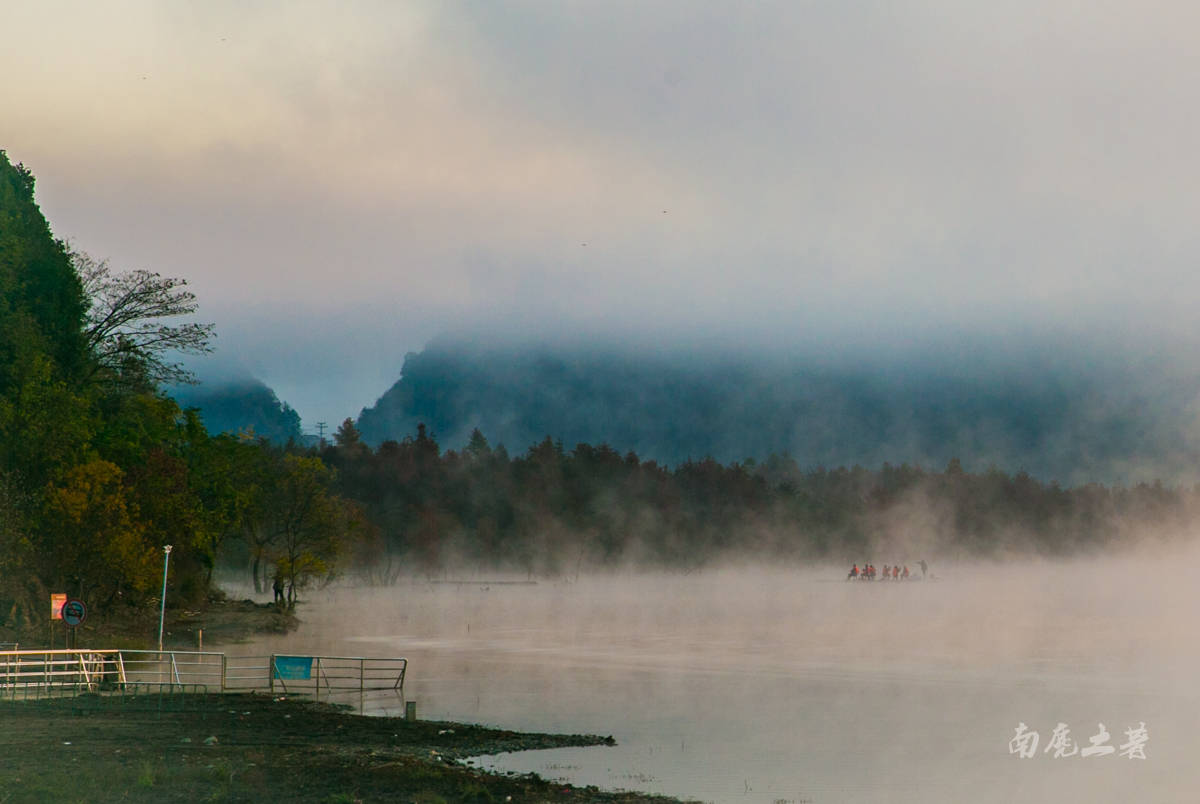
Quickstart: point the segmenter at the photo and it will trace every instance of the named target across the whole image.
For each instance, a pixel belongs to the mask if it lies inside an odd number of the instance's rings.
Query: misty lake
[[[390,588],[337,588],[310,593],[300,612],[304,625],[294,634],[257,640],[230,653],[284,652],[407,657],[411,663],[405,691],[422,718],[466,721],[523,730],[612,734],[617,746],[517,753],[477,759],[474,765],[613,789],[634,789],[714,802],[965,801],[1178,801],[1200,790],[1197,726],[1195,594],[1189,582],[1166,583],[1155,560],[933,567],[937,582],[846,583],[842,567],[796,570],[749,568],[674,574],[612,574],[524,584],[458,576],[464,583],[405,582]],[[1009,752],[1019,723],[1039,733],[1039,745],[1030,759]],[[1077,753],[1057,758],[1046,750],[1058,723],[1068,725]],[[1144,760],[1122,755],[1121,746],[1145,723]],[[1103,722],[1113,753],[1083,757]],[[369,701],[368,712],[401,714],[398,699]]]

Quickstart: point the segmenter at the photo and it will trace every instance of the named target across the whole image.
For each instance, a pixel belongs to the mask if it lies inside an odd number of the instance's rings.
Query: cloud
[[[0,53],[5,82],[0,144],[35,170],[40,200],[57,232],[117,264],[187,276],[223,331],[246,334],[238,348],[291,373],[293,386],[326,369],[277,345],[305,341],[314,315],[348,361],[372,360],[356,343],[395,336],[394,319],[414,322],[395,352],[413,349],[438,332],[487,321],[492,326],[754,338],[775,343],[945,341],[968,334],[1025,340],[1030,331],[1157,352],[1194,346],[1198,203],[1191,86],[1198,60],[1189,37],[1200,12],[1183,2],[978,6],[944,2],[806,4],[433,2],[159,4],[144,0],[98,7],[62,0],[10,9],[6,19],[23,34]],[[351,413],[379,392],[359,382],[345,408]],[[265,335],[254,321],[282,328]]]

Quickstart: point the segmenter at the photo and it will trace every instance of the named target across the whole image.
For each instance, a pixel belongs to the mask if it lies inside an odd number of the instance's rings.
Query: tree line
[[[548,437],[514,458],[476,429],[464,449],[443,451],[422,424],[412,436],[371,449],[348,418],[319,456],[336,471],[336,492],[360,505],[372,528],[370,572],[380,582],[404,572],[436,573],[463,565],[550,574],[633,564],[683,570],[729,560],[914,562],[922,558],[1065,556],[1129,546],[1142,539],[1186,533],[1200,499],[1197,489],[1168,488],[1159,483],[1118,488],[1094,484],[1067,489],[1020,472],[965,472],[957,458],[938,471],[912,465],[804,469],[789,455],[722,464],[712,459],[688,460],[672,468],[606,446],[581,443],[570,449]]]

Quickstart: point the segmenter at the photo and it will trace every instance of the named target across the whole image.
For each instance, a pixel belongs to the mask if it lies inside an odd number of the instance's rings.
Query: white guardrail
[[[82,691],[101,692],[146,685],[240,692],[263,691],[273,694],[312,695],[317,700],[358,693],[361,702],[366,692],[392,692],[402,697],[407,664],[406,658],[384,658],[286,655],[252,656],[228,656],[221,652],[133,650],[0,650],[0,701],[77,694]]]

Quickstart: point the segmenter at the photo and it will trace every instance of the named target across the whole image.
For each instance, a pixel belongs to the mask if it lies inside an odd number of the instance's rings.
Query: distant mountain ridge
[[[210,433],[251,433],[275,443],[284,444],[291,440],[302,441],[301,420],[298,413],[286,403],[280,401],[274,391],[257,379],[240,379],[193,386],[183,386],[173,389],[172,395],[183,408],[198,408],[202,420]]]
[[[372,406],[363,410],[356,423],[367,443],[404,439],[424,422],[444,448],[461,448],[477,427],[493,442],[521,452],[548,435],[570,448],[579,443],[604,444],[670,465],[710,456],[725,463],[788,453],[803,466],[877,465],[906,462],[939,468],[957,456],[966,467],[981,470],[992,465],[1070,484],[1194,477],[1200,456],[1187,412],[1198,388],[1130,381],[1118,372],[1063,372],[1050,367],[978,367],[977,371],[939,372],[936,367],[838,368],[808,360],[760,356],[667,355],[628,348],[556,348],[541,346],[486,346],[463,339],[440,338],[406,357],[401,378]]]

